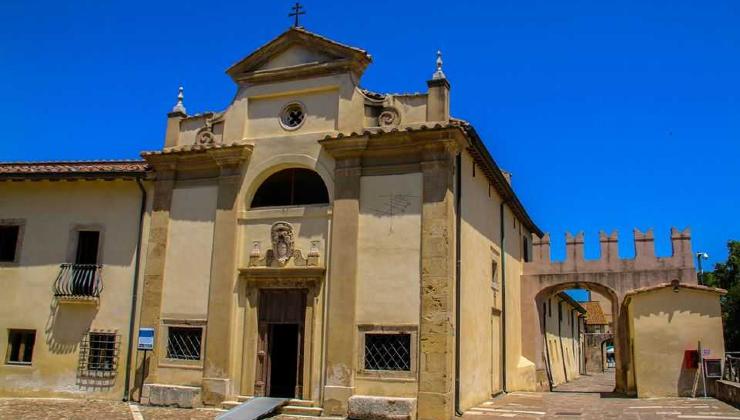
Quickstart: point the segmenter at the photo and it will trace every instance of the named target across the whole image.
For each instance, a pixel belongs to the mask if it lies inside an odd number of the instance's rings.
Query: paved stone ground
[[[554,391],[559,392],[590,392],[609,393],[613,391],[615,387],[615,373],[614,369],[610,369],[603,373],[595,373],[584,375],[573,381],[565,383],[555,387]]]
[[[0,419],[39,420],[141,420],[134,417],[128,404],[120,401],[61,399],[7,398],[0,398]],[[144,420],[212,420],[223,411],[207,409],[185,409],[139,406],[139,410]]]
[[[613,372],[584,376],[570,383],[559,386],[552,393],[535,393],[515,392],[487,402],[466,412],[463,420],[475,420],[511,418],[518,420],[529,419],[623,419],[648,420],[659,419],[730,420],[740,420],[740,411],[718,400],[710,398],[663,398],[645,399],[625,398],[613,394],[614,380]]]

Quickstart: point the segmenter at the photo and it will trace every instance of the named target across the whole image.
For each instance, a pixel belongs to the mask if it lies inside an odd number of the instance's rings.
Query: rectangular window
[[[35,330],[20,330],[10,329],[8,335],[8,344],[6,360],[6,364],[25,364],[30,365],[32,361],[33,350],[35,342]]]
[[[559,301],[558,304],[558,319],[561,324],[563,319],[562,312],[562,301]]]
[[[201,356],[202,327],[168,327],[167,358],[171,359],[192,360],[200,360]]]
[[[90,332],[84,337],[80,347],[80,376],[93,375],[114,375],[117,369],[117,363],[120,340],[118,334],[105,332]]]
[[[526,262],[530,262],[529,242],[526,236],[523,236],[523,242],[522,240],[523,247],[522,251],[523,261]]]
[[[491,276],[491,282],[492,282],[491,286],[493,290],[498,291],[499,289],[498,272],[497,265],[498,265],[496,261],[492,261],[491,267],[492,271]]]
[[[17,246],[19,236],[20,226],[14,225],[4,225],[0,227],[0,262],[15,262]]]
[[[78,231],[78,238],[75,262],[77,264],[98,264],[98,251],[100,232],[96,231]]]
[[[389,333],[383,334],[377,334],[367,333],[365,336],[365,370],[372,370],[401,371],[411,371],[411,335],[406,333],[401,333],[393,334]]]

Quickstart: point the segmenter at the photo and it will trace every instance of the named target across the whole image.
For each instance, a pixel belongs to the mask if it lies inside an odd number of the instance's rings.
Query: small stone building
[[[701,359],[707,359],[707,372],[722,372],[719,367],[724,359],[724,346],[721,311],[719,297],[726,292],[720,289],[674,282],[636,290],[626,296],[623,304],[624,310],[628,311],[630,348],[633,358],[628,369],[629,387],[634,389],[638,397],[703,396],[706,383],[707,395],[713,395],[713,383],[718,378],[701,379]]]

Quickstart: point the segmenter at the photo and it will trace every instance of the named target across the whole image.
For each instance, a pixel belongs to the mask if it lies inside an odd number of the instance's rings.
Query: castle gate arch
[[[618,240],[616,231],[609,235],[600,232],[600,243],[601,253],[599,259],[589,260],[584,259],[584,234],[579,232],[576,236],[566,233],[566,259],[561,262],[552,262],[550,256],[550,236],[533,237],[533,261],[524,264],[521,289],[522,323],[522,348],[524,357],[535,363],[538,371],[538,382],[542,383],[545,370],[542,312],[542,301],[561,291],[577,288],[589,289],[611,299],[616,364],[615,368],[616,391],[630,394],[634,386],[627,374],[630,356],[626,314],[621,309],[625,295],[633,290],[678,280],[686,284],[696,284],[689,229],[681,230],[671,228],[672,255],[668,257],[655,257],[653,230],[644,232],[634,229],[635,255],[634,259],[621,259],[618,254]]]

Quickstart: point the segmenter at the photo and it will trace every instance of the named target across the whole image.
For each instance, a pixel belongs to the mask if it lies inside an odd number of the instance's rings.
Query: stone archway
[[[567,282],[557,283],[543,288],[528,299],[528,305],[523,299],[522,304],[524,314],[523,319],[523,325],[537,325],[537,329],[528,329],[529,334],[523,334],[523,354],[535,363],[538,372],[539,382],[543,383],[547,368],[544,339],[545,333],[545,301],[561,292],[572,289],[587,289],[607,297],[611,303],[613,326],[613,332],[612,336],[615,343],[615,353],[616,363],[615,376],[617,383],[617,390],[626,391],[625,385],[627,361],[623,355],[627,355],[628,341],[626,328],[621,328],[620,315],[621,298],[613,289],[600,283],[584,281],[586,282]],[[533,291],[524,286],[522,296],[528,295]],[[536,318],[532,319],[533,314]]]
[[[656,257],[652,229],[644,233],[636,229],[634,233],[635,249],[635,259],[621,259],[618,254],[616,231],[609,235],[601,231],[600,237],[601,253],[599,259],[589,260],[584,259],[584,234],[580,233],[576,235],[566,234],[566,259],[561,262],[552,262],[550,256],[550,239],[548,234],[541,238],[533,236],[533,260],[524,264],[521,288],[522,326],[522,354],[536,365],[538,372],[544,371],[541,316],[541,303],[544,298],[560,291],[576,288],[590,289],[608,297],[612,303],[613,332],[615,336],[616,376],[616,391],[629,394],[634,390],[633,380],[627,376],[627,367],[630,362],[629,341],[626,314],[621,308],[625,296],[633,290],[678,280],[686,284],[696,284],[689,230],[680,231],[674,227],[671,232],[672,253],[671,257]],[[537,382],[542,383],[540,376]]]

